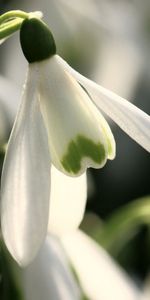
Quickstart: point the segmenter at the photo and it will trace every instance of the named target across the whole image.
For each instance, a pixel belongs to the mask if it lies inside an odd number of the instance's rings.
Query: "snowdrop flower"
[[[113,260],[104,249],[93,240],[80,230],[76,230],[74,224],[80,221],[80,218],[85,205],[85,190],[83,189],[85,179],[82,174],[82,177],[73,178],[63,175],[52,166],[51,207],[49,219],[48,234],[44,244],[39,252],[37,256],[31,264],[22,270],[22,281],[25,300],[41,299],[46,300],[50,298],[59,300],[63,299],[70,300],[81,300],[83,292],[87,297],[87,299],[96,300],[109,300],[113,299],[120,300],[140,300],[143,295],[143,300],[147,299],[126,274]],[[78,285],[70,269],[70,263],[73,268],[78,278]],[[73,228],[69,233],[64,224],[62,229],[63,223]],[[63,208],[63,202],[66,209]],[[74,216],[73,221],[70,218]],[[55,236],[59,233],[59,237]],[[60,215],[60,210],[63,213]],[[71,211],[75,213],[73,215]],[[59,223],[57,221],[58,217]]]
[[[66,256],[65,252],[61,243],[58,239],[52,236],[47,236],[46,240],[39,253],[32,263],[21,271],[21,275],[24,298],[26,300],[41,300],[41,299],[45,300],[49,299],[58,300],[74,300],[81,299],[81,294],[80,289],[71,271],[69,263]]]
[[[51,196],[49,221],[48,230],[49,232],[44,243],[36,257],[30,265],[22,269],[21,270],[24,296],[25,300],[33,299],[41,299],[45,300],[51,298],[56,300],[63,299],[68,299],[72,300],[81,299],[81,291],[74,277],[70,268],[70,264],[63,248],[60,238],[62,236],[68,234],[72,235],[81,222],[84,212],[86,200],[86,174],[84,174],[79,177],[74,178],[64,175],[53,166],[51,167]]]
[[[106,251],[93,240],[80,230],[78,230],[68,235],[63,236],[63,239],[57,239],[53,236],[48,235],[45,242],[35,260],[27,267],[22,270],[22,281],[25,300],[42,300],[40,299],[46,300],[50,298],[57,300],[82,300],[82,292],[89,300],[110,300],[114,299],[119,300],[134,300],[147,299],[126,274],[113,260]],[[80,287],[78,285],[70,270],[69,261],[73,267],[78,278]]]
[[[87,197],[87,183],[86,172],[80,176],[75,178],[64,175],[53,166],[51,168],[51,182],[50,205],[50,209],[48,227],[50,233],[59,237],[72,232],[77,229],[81,222],[84,214]]]
[[[142,294],[138,288],[134,284],[131,279],[126,274],[113,260],[105,250],[101,247],[93,240],[80,230],[76,230],[73,234],[63,236],[61,240],[63,246],[71,262],[77,273],[83,290],[87,296],[91,300],[109,300],[113,299],[120,300],[137,300],[141,299]]]
[[[36,18],[29,18],[23,21],[20,32],[20,39],[23,52],[29,63],[27,78],[22,97],[22,101],[11,135],[4,163],[1,187],[1,218],[2,230],[5,242],[13,257],[22,265],[28,264],[36,255],[46,235],[49,211],[50,179],[50,168],[52,164],[63,173],[70,176],[81,176],[88,167],[102,168],[108,159],[115,159],[115,141],[109,126],[102,115],[101,110],[110,116],[122,129],[147,150],[150,151],[150,117],[130,103],[84,77],[74,70],[56,54],[56,46],[51,32],[43,22]]]

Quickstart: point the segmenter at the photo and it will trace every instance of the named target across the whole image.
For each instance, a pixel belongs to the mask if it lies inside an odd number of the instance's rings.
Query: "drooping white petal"
[[[80,224],[82,220],[84,213],[87,196],[86,173],[85,173],[78,177],[73,178],[65,175],[59,171],[52,165],[51,172],[51,189],[50,204],[49,227],[49,232],[58,235],[62,235],[75,230]]]
[[[27,82],[24,91],[22,102],[10,139],[3,168],[1,187],[1,217],[2,231],[5,242],[10,252],[20,265],[25,265],[33,259],[42,243],[46,233],[48,220],[49,195],[50,175],[50,160],[46,131],[44,127],[42,117],[39,110],[36,85],[37,85],[37,73],[31,68],[29,68]]]
[[[74,176],[82,174],[86,169],[86,168],[91,166],[97,168],[102,167],[105,163],[108,157],[114,157],[115,153],[115,143],[111,132],[108,126],[106,127],[105,121],[93,103],[89,99],[87,94],[68,72],[65,72],[63,67],[57,62],[57,57],[55,56],[43,61],[38,64],[40,72],[39,88],[41,109],[47,127],[49,139],[49,143],[52,161],[56,167],[65,173]],[[109,130],[109,137],[107,135]]]
[[[8,37],[1,39],[0,40],[0,45],[4,43],[7,38],[9,38],[9,35]]]
[[[73,69],[63,60],[58,56],[57,57],[58,62],[64,67],[64,70],[67,70],[87,91],[90,94],[93,101],[100,110],[102,110],[120,126],[127,134],[144,148],[150,152],[150,116],[135,106],[131,103],[112,92],[104,88],[92,81],[83,76],[79,73]]]
[[[80,291],[70,270],[69,265],[67,260],[63,249],[59,241],[51,237],[47,237],[46,241],[35,260],[26,268],[23,269],[22,274],[23,287],[24,291],[25,300],[46,300],[50,299],[55,300],[79,300],[81,299],[80,295]]]
[[[80,281],[83,290],[87,296],[91,300],[113,300],[111,299],[120,300],[135,300],[140,299],[140,292],[134,285],[124,272],[114,263],[112,259],[101,247],[85,234],[82,231],[78,230],[70,235],[63,236],[61,240],[65,250],[73,265],[76,271]]]

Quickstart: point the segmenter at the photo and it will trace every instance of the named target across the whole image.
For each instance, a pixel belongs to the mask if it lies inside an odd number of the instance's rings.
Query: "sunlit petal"
[[[99,85],[83,76],[70,67],[67,63],[58,56],[57,57],[58,61],[62,64],[65,70],[69,71],[74,78],[85,88],[90,95],[93,101],[100,110],[102,110],[120,126],[127,134],[144,148],[150,152],[150,116],[135,106],[133,104],[118,96],[114,93],[100,86]]]
[[[1,217],[2,231],[5,242],[10,252],[20,265],[26,265],[36,254],[45,237],[48,220],[49,194],[50,178],[50,160],[46,132],[44,127],[42,118],[39,111],[39,105],[37,99],[37,92],[36,88],[37,76],[36,72],[33,72],[32,68],[29,68],[28,77],[23,96],[22,102],[9,142],[3,169],[1,188]]]
[[[0,39],[0,45],[3,44],[8,37],[6,38]]]
[[[68,236],[63,236],[62,241],[64,248],[74,267],[77,272],[81,285],[86,294],[90,300],[113,300],[111,299],[120,300],[135,300],[140,299],[140,292],[136,288],[132,282],[122,270],[116,265],[108,254],[103,249],[84,233],[79,230]]]
[[[86,173],[85,173],[78,177],[73,178],[65,175],[59,171],[53,166],[51,170],[51,190],[50,205],[49,228],[49,232],[57,235],[61,235],[74,230],[79,226],[82,220],[84,213],[87,196]]]
[[[49,143],[52,161],[56,167],[65,173],[74,176],[82,174],[86,169],[86,168],[91,166],[95,168],[99,168],[103,166],[110,155],[115,156],[109,153],[115,152],[115,145],[111,131],[106,128],[105,130],[105,122],[96,107],[92,102],[87,94],[68,72],[65,72],[63,66],[57,62],[57,57],[54,56],[49,59],[43,61],[38,64],[40,72],[39,87],[41,110],[47,127],[49,139]],[[110,138],[106,136],[109,130]],[[114,142],[110,147],[110,140]]]

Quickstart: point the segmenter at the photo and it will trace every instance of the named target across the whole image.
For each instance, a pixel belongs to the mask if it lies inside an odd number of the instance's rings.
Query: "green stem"
[[[11,10],[13,11],[9,11],[0,16],[0,24],[1,24],[6,21],[10,19],[16,18],[20,18],[23,19],[28,18],[29,15],[30,14],[20,10]]]
[[[18,18],[18,19],[10,21],[6,23],[1,26],[0,27],[0,39],[2,39],[10,35],[15,32],[19,29],[20,29],[21,25],[23,20]]]
[[[110,217],[102,228],[102,230],[98,237],[98,242],[105,248],[113,254],[119,252],[124,245],[135,233],[136,232],[139,225],[144,224],[150,226],[150,197],[146,197],[135,201],[133,203],[129,204],[124,207],[120,209]]]

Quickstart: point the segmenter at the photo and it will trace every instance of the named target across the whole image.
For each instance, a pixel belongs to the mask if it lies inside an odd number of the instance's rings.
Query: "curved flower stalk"
[[[20,39],[23,52],[29,63],[27,78],[23,93],[21,105],[10,138],[3,168],[1,198],[2,198],[1,213],[2,232],[7,246],[14,258],[22,265],[28,264],[36,255],[45,237],[47,228],[49,206],[50,184],[50,168],[52,164],[63,173],[70,176],[80,176],[90,167],[99,168],[103,167],[108,159],[115,159],[115,142],[111,129],[102,115],[101,110],[105,111],[121,128],[146,149],[150,152],[150,117],[133,105],[101,87],[95,83],[85,78],[70,67],[56,54],[55,42],[51,33],[47,26],[37,18],[30,17],[22,22],[20,34]]]
[[[0,44],[2,43],[14,33],[18,30],[19,30],[24,19],[31,17],[42,18],[42,14],[43,15],[40,11],[30,12],[32,13],[27,13],[23,11],[19,10],[11,10],[13,11],[9,11],[1,15],[0,16]]]

